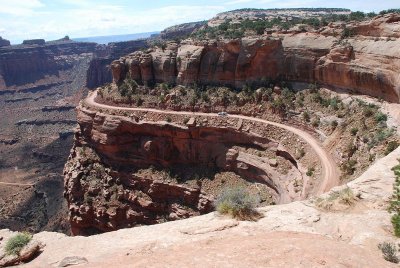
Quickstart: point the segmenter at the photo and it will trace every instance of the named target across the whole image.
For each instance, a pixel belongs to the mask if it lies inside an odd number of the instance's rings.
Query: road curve
[[[318,156],[320,160],[322,168],[322,181],[315,194],[321,194],[329,190],[333,187],[339,185],[340,181],[339,179],[340,175],[336,163],[332,157],[322,146],[320,142],[307,132],[297,128],[279,123],[257,118],[240,115],[228,115],[227,118],[235,118],[257,122],[278,127],[294,133],[310,145]],[[95,102],[95,99],[97,95],[97,91],[94,91],[83,101],[92,106],[105,109],[115,110],[136,111],[151,112],[163,114],[188,115],[192,116],[196,115],[210,117],[218,117],[217,113],[190,112],[186,111],[178,111],[162,110],[147,108],[134,108],[113,106],[102,104]]]

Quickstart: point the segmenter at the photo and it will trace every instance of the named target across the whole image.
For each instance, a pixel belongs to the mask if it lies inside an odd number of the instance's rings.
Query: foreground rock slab
[[[184,220],[149,226],[121,230],[89,237],[68,237],[62,234],[45,232],[37,234],[35,238],[46,243],[46,250],[26,267],[56,267],[67,256],[82,256],[89,262],[78,267],[233,267],[396,267],[395,265],[384,260],[377,246],[381,242],[399,242],[392,234],[390,216],[386,211],[386,204],[391,194],[394,177],[391,167],[397,164],[400,153],[400,148],[374,164],[364,175],[347,185],[360,197],[353,207],[340,211],[325,211],[317,208],[312,201],[295,202],[290,204],[266,207],[259,210],[265,216],[257,222],[239,222],[213,213]],[[343,186],[334,189],[321,198],[343,188]]]

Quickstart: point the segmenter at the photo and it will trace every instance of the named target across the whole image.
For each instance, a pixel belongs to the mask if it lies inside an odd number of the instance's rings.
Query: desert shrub
[[[160,85],[160,89],[164,91],[168,91],[169,89],[168,84],[166,83],[161,83]]]
[[[393,193],[390,201],[389,212],[394,213],[391,220],[392,224],[394,228],[394,232],[397,237],[400,237],[400,164],[392,168],[394,172],[396,177],[395,182],[393,188]]]
[[[394,244],[386,242],[385,242],[378,245],[378,248],[382,251],[384,259],[390,262],[395,263],[399,263],[400,260],[399,259],[397,256],[396,251],[397,253],[396,247]]]
[[[363,115],[366,117],[371,117],[374,113],[374,112],[372,108],[367,106],[368,107],[364,107],[363,111]]]
[[[298,159],[299,159],[305,156],[305,150],[302,148],[300,148],[298,152],[297,160]]]
[[[304,111],[306,112],[303,112],[302,116],[304,120],[304,121],[309,122],[310,122],[310,115],[308,111]]]
[[[358,128],[354,127],[350,129],[350,131],[351,135],[355,136],[358,132]]]
[[[313,176],[314,172],[315,172],[315,168],[313,167],[309,167],[306,173],[307,176]]]
[[[354,35],[354,31],[346,27],[343,30],[341,37],[343,39],[351,37]]]
[[[314,127],[318,127],[320,124],[320,119],[319,118],[315,118],[312,122],[312,126]]]
[[[334,129],[335,128],[338,126],[338,121],[334,120],[332,122],[331,120],[331,125]]]
[[[319,89],[319,85],[316,83],[311,83],[313,84],[309,84],[310,93],[317,93]]]
[[[342,164],[341,168],[344,173],[348,175],[353,175],[356,169],[356,167],[355,167],[357,163],[357,161],[352,159]]]
[[[385,151],[385,155],[388,155],[389,154],[399,147],[400,143],[399,145],[399,142],[395,141],[390,141],[387,146],[386,150]]]
[[[339,97],[335,97],[331,99],[330,98],[329,104],[334,110],[338,110],[339,108],[339,103],[341,103],[341,101],[337,98]]]
[[[377,131],[375,135],[372,135],[372,136],[368,144],[368,146],[370,149],[382,142],[384,141],[393,135],[395,131],[391,128],[382,128]],[[391,146],[393,146],[392,144]]]
[[[353,191],[348,187],[346,187],[346,188],[336,193],[337,197],[337,198],[340,203],[345,204],[350,206],[351,205],[355,202],[356,198]],[[334,195],[335,197],[335,194]]]
[[[375,118],[376,122],[386,122],[387,120],[387,115],[379,111],[379,113],[378,111],[375,115]]]
[[[352,142],[350,142],[346,145],[345,149],[345,153],[346,152],[348,157],[352,157],[357,150],[357,146]]]
[[[337,204],[345,205],[348,207],[352,206],[355,202],[356,202],[357,198],[351,188],[347,187],[339,191],[335,191],[330,194],[327,198],[320,198],[316,200],[316,206],[325,210],[330,210],[334,209]],[[337,206],[336,206],[337,209],[339,207]]]
[[[167,117],[166,120],[168,122],[172,122],[172,121],[171,117]]]
[[[24,246],[25,246],[31,241],[32,237],[33,236],[28,233],[19,233],[14,236],[10,238],[7,242],[5,246],[5,251],[7,255],[19,255],[20,252]]]
[[[137,106],[141,106],[142,105],[144,101],[141,97],[137,97],[136,100],[136,102]]]
[[[257,197],[251,196],[249,192],[245,189],[241,187],[225,188],[218,197],[216,201],[215,206],[218,212],[222,214],[230,215],[234,218],[241,220],[251,220],[255,218],[258,214],[255,208],[259,201]]]

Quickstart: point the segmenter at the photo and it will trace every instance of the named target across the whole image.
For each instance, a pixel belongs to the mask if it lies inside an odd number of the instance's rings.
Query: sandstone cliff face
[[[65,180],[65,196],[69,205],[71,226],[73,234],[88,234],[92,232],[109,231],[141,224],[153,224],[168,220],[174,220],[210,212],[213,208],[214,197],[204,192],[200,183],[194,187],[183,183],[166,181],[165,178],[146,175],[132,175],[134,170],[151,166],[167,168],[181,166],[202,166],[207,169],[215,169],[234,172],[249,181],[263,184],[268,186],[276,203],[284,203],[303,198],[301,191],[294,193],[288,185],[288,180],[303,181],[302,174],[298,171],[296,161],[279,143],[264,137],[231,128],[205,127],[189,127],[163,122],[139,121],[133,118],[109,115],[79,106],[78,112],[79,129],[76,134],[74,147],[64,170]],[[287,159],[290,166],[288,175],[283,175],[267,161],[263,158],[235,150],[234,145],[272,151],[275,155]]]
[[[57,75],[59,70],[63,70],[72,67],[67,57],[86,53],[95,53],[97,49],[97,45],[93,43],[61,42],[49,42],[44,45],[25,45],[9,46],[0,48],[0,90],[13,86],[19,86],[24,84],[33,83],[47,76]]]
[[[148,47],[148,40],[135,40],[131,41],[111,43],[104,47],[101,54],[99,54],[97,58],[93,59],[91,63],[87,72],[87,76],[86,85],[89,88],[95,88],[99,86],[112,82],[112,77],[110,67],[111,63],[122,56]]]
[[[268,36],[243,38],[242,40],[208,41],[198,42],[187,40],[178,45],[172,42],[168,43],[167,48],[154,48],[147,52],[137,52],[122,58],[111,65],[114,83],[124,79],[128,72],[137,81],[145,84],[163,82],[187,85],[196,83],[203,84],[228,85],[234,87],[241,87],[247,83],[259,84],[266,79],[281,79],[311,83],[318,83],[352,90],[360,93],[382,98],[391,102],[399,102],[400,92],[400,82],[398,74],[399,69],[400,41],[397,37],[400,27],[398,23],[400,15],[379,17],[367,23],[354,25],[354,31],[360,35],[350,39],[342,40],[332,35],[312,33],[277,34],[272,37]],[[390,39],[377,39],[373,37],[377,35],[393,37]]]

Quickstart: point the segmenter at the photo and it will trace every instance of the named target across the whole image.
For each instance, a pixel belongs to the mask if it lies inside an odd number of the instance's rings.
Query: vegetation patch
[[[394,234],[398,237],[400,237],[400,164],[391,169],[394,171],[396,177],[395,182],[393,188],[393,193],[391,199],[389,208],[389,212],[393,213],[391,220],[392,223],[394,228]]]
[[[315,203],[317,207],[328,211],[341,210],[346,209],[354,205],[357,200],[357,198],[352,190],[348,187],[347,187],[342,190],[333,192],[326,198],[318,198]]]
[[[399,259],[397,255],[397,251],[398,251],[395,244],[386,242],[384,242],[380,244],[379,243],[378,247],[382,252],[384,259],[390,262],[395,263],[399,263],[400,260]]]
[[[32,239],[32,235],[28,233],[19,233],[14,236],[10,238],[7,242],[5,246],[5,251],[7,255],[19,255],[21,251]]]
[[[229,215],[234,218],[240,220],[254,220],[259,219],[260,215],[255,209],[255,208],[259,202],[258,198],[254,196],[251,196],[249,192],[245,188],[239,187],[235,187],[233,188],[228,188],[224,189],[218,197],[215,203],[215,206],[218,212],[225,215]]]

